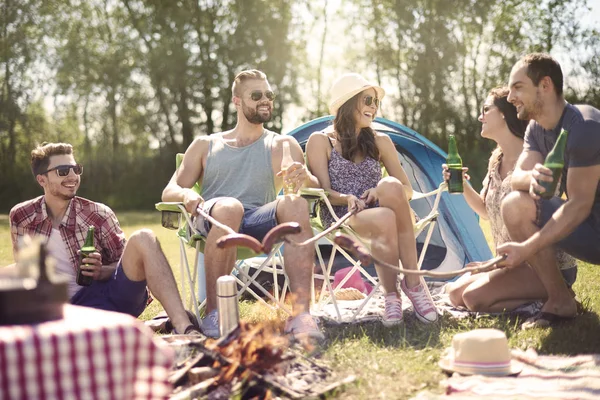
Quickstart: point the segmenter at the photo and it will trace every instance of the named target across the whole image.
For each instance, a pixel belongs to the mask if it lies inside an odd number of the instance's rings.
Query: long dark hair
[[[361,128],[358,136],[355,135],[356,127],[354,112],[358,109],[358,104],[361,93],[359,93],[344,103],[338,110],[333,123],[337,137],[340,142],[342,150],[342,156],[346,159],[352,161],[357,154],[379,160],[379,151],[375,142],[375,133],[371,127]]]
[[[508,102],[507,98],[510,91],[508,87],[496,87],[490,91],[489,96],[492,96],[494,105],[498,108],[503,115],[509,130],[514,135],[523,140],[525,131],[529,121],[522,120],[518,119],[516,107],[512,104]]]
[[[508,87],[496,87],[489,92],[489,96],[492,96],[494,105],[497,107],[502,114],[509,130],[513,135],[521,139],[524,138],[525,131],[530,121],[520,120],[517,116],[517,111],[515,106],[508,102],[507,98],[510,91]],[[488,192],[492,174],[492,172],[500,163],[502,161],[503,155],[501,148],[497,146],[490,156],[488,167],[488,182],[483,195],[484,200]]]

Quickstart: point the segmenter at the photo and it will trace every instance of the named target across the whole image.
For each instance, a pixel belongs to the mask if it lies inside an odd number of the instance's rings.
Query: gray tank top
[[[210,141],[202,185],[202,197],[206,200],[218,197],[232,197],[238,199],[243,205],[245,209],[252,209],[266,204],[275,200],[276,196],[272,166],[271,148],[275,133],[265,130],[262,136],[255,142],[245,147],[233,147],[226,144],[221,134],[216,134],[214,139]]]

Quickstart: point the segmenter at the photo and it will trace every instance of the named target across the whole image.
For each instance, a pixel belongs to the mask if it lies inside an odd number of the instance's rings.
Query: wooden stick
[[[507,255],[500,255],[479,266],[473,267],[467,267],[457,271],[440,272],[421,270],[410,270],[398,267],[380,260],[375,257],[363,246],[347,235],[338,233],[333,241],[338,245],[346,249],[359,259],[363,265],[367,265],[373,262],[380,266],[394,270],[399,273],[422,276],[441,278],[449,278],[471,272],[475,274],[478,273],[491,271],[502,267],[496,264],[506,259]]]

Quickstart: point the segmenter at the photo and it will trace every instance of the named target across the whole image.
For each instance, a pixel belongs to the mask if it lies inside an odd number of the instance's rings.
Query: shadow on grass
[[[547,329],[548,333],[541,340],[540,346],[538,350],[539,354],[559,354],[572,355],[586,353],[600,353],[600,319],[597,313],[588,311],[571,321],[566,321]]]
[[[327,337],[327,342],[331,344],[359,338],[366,338],[373,343],[383,347],[424,349],[427,348],[435,348],[440,346],[440,342],[439,338],[444,324],[440,321],[433,324],[425,324],[418,321],[414,315],[405,315],[403,324],[393,327],[384,327],[380,321],[369,322],[357,324],[326,324],[324,327]]]

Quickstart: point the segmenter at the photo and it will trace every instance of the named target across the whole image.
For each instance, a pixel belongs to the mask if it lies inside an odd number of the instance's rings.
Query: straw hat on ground
[[[368,81],[360,75],[356,73],[347,73],[338,78],[333,84],[330,93],[331,93],[331,97],[329,105],[329,110],[332,115],[336,115],[339,108],[347,101],[359,93],[370,88],[374,88],[376,91],[378,99],[382,99],[385,95],[384,89]]]
[[[456,334],[453,339],[452,344],[448,356],[439,361],[439,366],[445,371],[450,373],[455,372],[466,375],[506,376],[520,374],[522,366],[511,359],[511,354],[505,333],[496,329],[477,329],[472,331]]]

